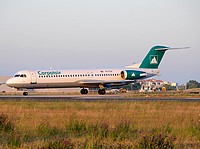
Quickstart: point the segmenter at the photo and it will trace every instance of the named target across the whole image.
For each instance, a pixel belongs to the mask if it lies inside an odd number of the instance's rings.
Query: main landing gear
[[[99,95],[105,95],[106,92],[105,89],[99,89],[98,92]]]
[[[81,89],[80,93],[83,94],[88,94],[88,90],[83,88],[84,89]]]
[[[99,89],[98,92],[99,95],[105,95],[106,94],[106,90],[103,88],[104,89]],[[88,90],[83,88],[83,89],[80,90],[80,93],[84,95],[85,93],[85,95],[88,94]]]
[[[103,85],[101,83],[99,86],[98,94],[101,95],[105,95],[106,93],[106,92]]]

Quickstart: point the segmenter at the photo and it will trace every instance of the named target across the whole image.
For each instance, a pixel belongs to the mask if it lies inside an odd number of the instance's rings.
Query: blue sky
[[[27,70],[48,69],[52,67],[54,69],[77,69],[110,68],[121,68],[127,65],[141,61],[152,46],[157,45],[166,45],[172,47],[178,47],[187,46],[192,47],[188,50],[168,51],[165,56],[160,66],[161,74],[156,78],[180,83],[184,83],[191,79],[200,80],[200,51],[199,47],[200,41],[200,1],[198,0],[109,0],[52,0],[0,0],[0,71],[0,75],[12,75],[19,70]]]

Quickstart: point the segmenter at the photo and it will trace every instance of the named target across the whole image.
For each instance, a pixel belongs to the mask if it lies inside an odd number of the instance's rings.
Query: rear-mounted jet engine
[[[125,80],[130,80],[141,79],[147,76],[146,72],[139,71],[135,70],[123,70],[125,71],[121,71],[121,77]]]

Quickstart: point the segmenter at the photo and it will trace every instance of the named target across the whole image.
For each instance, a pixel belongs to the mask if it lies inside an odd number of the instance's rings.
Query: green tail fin
[[[155,46],[151,48],[151,49],[143,60],[140,66],[138,67],[141,68],[146,68],[157,69],[162,59],[164,54],[165,54],[165,51],[169,49],[169,47],[163,46]]]

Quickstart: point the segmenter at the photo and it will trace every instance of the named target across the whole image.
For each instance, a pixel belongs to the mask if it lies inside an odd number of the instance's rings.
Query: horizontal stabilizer
[[[152,47],[146,56],[143,60],[139,68],[154,69],[158,69],[158,67],[164,55],[167,50],[185,49],[187,49],[190,47],[185,47],[173,48],[165,46],[156,46]]]
[[[187,49],[191,47],[187,47],[173,48],[168,47],[164,48],[159,48],[154,50],[159,51],[173,50],[182,49]]]

